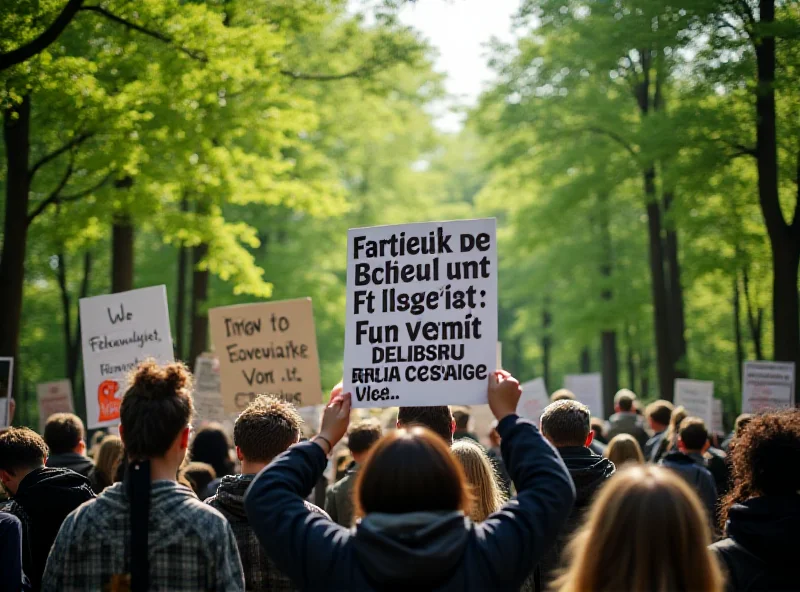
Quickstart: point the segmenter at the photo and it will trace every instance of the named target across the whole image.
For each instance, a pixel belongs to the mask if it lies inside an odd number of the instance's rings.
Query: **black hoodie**
[[[726,527],[728,537],[712,545],[711,548],[721,560],[728,573],[727,591],[779,591],[800,589],[800,574],[796,562],[796,537],[800,529],[800,495],[755,498],[731,507]]]
[[[83,503],[95,497],[87,478],[69,469],[42,467],[32,471],[22,479],[10,505],[6,510],[20,518],[23,528],[23,565],[25,573],[31,580],[34,590],[38,590],[51,547],[66,516]]]

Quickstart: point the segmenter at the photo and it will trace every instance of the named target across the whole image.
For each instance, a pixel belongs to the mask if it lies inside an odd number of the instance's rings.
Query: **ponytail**
[[[148,530],[151,482],[151,468],[149,459],[142,461],[130,461],[125,476],[125,486],[130,508],[130,558],[131,592],[146,592],[149,588]]]

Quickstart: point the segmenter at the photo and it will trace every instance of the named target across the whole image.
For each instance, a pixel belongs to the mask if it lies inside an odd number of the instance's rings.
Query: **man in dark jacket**
[[[627,389],[621,389],[615,396],[614,400],[615,406],[615,413],[610,417],[606,427],[606,437],[609,442],[617,434],[628,434],[634,437],[642,448],[643,450],[646,445],[650,435],[646,431],[644,420],[636,411],[635,405],[636,395],[631,391]]]
[[[20,520],[14,515],[0,511],[0,592],[17,592],[30,589],[30,583],[24,573],[22,565],[22,526]]]
[[[655,457],[664,436],[669,425],[674,406],[671,402],[664,400],[658,400],[646,406],[645,415],[650,427],[654,434],[651,438],[648,439],[643,449],[644,457],[646,461],[655,462]]]
[[[79,417],[70,413],[58,413],[50,416],[45,425],[43,436],[49,450],[49,455],[46,466],[56,468],[68,468],[84,476],[93,482],[94,462],[86,456],[85,430],[83,423]]]
[[[455,431],[455,420],[449,406],[430,406],[426,407],[399,407],[396,426],[399,429],[415,426],[422,426],[427,428],[439,435],[446,441],[450,447],[453,443],[453,435]]]
[[[260,396],[239,415],[234,426],[234,441],[237,456],[241,463],[242,474],[223,476],[214,496],[204,502],[223,514],[231,525],[238,547],[244,573],[246,590],[272,590],[282,592],[289,592],[299,589],[287,576],[278,569],[265,552],[248,520],[244,507],[245,493],[259,472],[272,461],[274,457],[283,452],[293,444],[299,442],[303,420],[291,404],[272,397]],[[323,510],[305,500],[305,505],[309,511],[327,516]]]
[[[702,419],[689,416],[681,422],[678,439],[678,451],[669,452],[659,463],[663,466],[674,470],[680,474],[688,484],[692,486],[697,492],[706,509],[710,523],[714,525],[717,492],[713,475],[706,467],[704,455],[710,445],[708,439],[708,431]]]
[[[593,439],[594,433],[590,427],[591,414],[588,407],[578,401],[562,400],[551,404],[545,408],[540,420],[542,434],[553,444],[567,467],[576,489],[576,500],[569,517],[555,543],[540,561],[541,585],[546,588],[560,564],[564,546],[580,522],[582,515],[590,504],[596,492],[615,471],[615,465],[606,458],[596,455],[589,447]]]
[[[354,509],[352,495],[359,468],[365,460],[370,449],[382,436],[382,432],[379,421],[372,419],[366,419],[349,427],[347,444],[353,458],[353,464],[348,469],[344,477],[328,488],[326,496],[325,509],[333,521],[348,528],[354,525]]]
[[[31,580],[34,590],[38,590],[51,547],[66,516],[83,503],[95,497],[87,478],[69,469],[44,467],[48,450],[41,437],[28,428],[12,428],[0,435],[0,480],[12,499],[6,510],[21,520],[23,531],[23,565],[25,573]]]

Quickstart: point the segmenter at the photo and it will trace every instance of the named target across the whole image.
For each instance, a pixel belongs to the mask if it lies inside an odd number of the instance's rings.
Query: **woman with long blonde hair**
[[[653,592],[721,592],[724,582],[720,567],[707,548],[711,542],[711,533],[703,507],[697,495],[683,479],[667,469],[646,465],[628,467],[619,472],[601,489],[590,510],[585,524],[568,547],[569,566],[554,583],[553,589],[559,592],[610,591],[618,592],[647,590]]]
[[[473,522],[479,523],[484,521],[491,514],[500,509],[505,500],[498,485],[496,473],[484,451],[476,444],[466,439],[461,439],[454,443],[451,449],[452,454],[462,467],[469,485],[472,501],[469,515]]]
[[[644,456],[641,448],[637,440],[632,436],[628,434],[619,434],[612,438],[605,451],[605,456],[618,468],[620,468],[627,463],[644,464]]]

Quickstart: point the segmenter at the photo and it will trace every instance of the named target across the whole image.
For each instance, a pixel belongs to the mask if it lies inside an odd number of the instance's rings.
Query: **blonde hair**
[[[673,409],[669,425],[664,435],[659,444],[657,458],[659,458],[674,448],[677,448],[677,443],[680,426],[683,421],[688,415],[688,411],[682,406],[678,406]]]
[[[620,434],[611,439],[605,451],[605,455],[615,466],[619,467],[626,463],[632,462],[640,464],[644,464],[644,456],[638,441],[632,436],[628,434]]]
[[[601,489],[588,514],[585,524],[567,548],[568,567],[553,584],[553,589],[562,592],[647,590],[656,592],[677,591],[721,592],[724,582],[720,567],[707,548],[712,539],[704,509],[697,495],[683,479],[667,469],[646,465],[628,467],[619,472]]]
[[[469,440],[463,439],[454,443],[450,450],[463,469],[471,492],[472,502],[469,516],[475,522],[482,522],[491,514],[500,509],[505,500],[497,484],[497,478],[494,468],[482,448]]]
[[[98,475],[97,481],[99,486],[104,488],[112,484],[118,467],[123,457],[123,445],[122,441],[118,436],[112,435],[106,435],[100,443],[95,460],[95,470]]]

